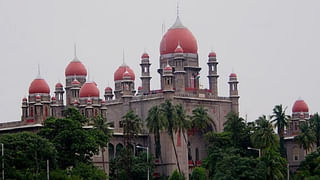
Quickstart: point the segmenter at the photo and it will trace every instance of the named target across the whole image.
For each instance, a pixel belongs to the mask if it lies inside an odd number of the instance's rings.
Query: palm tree
[[[196,128],[198,130],[203,134],[204,134],[209,131],[213,129],[211,125],[211,120],[207,112],[208,110],[203,108],[202,106],[197,106],[192,112],[191,120],[192,124],[192,127]]]
[[[310,120],[312,131],[314,132],[315,136],[316,140],[315,138],[316,146],[319,147],[320,145],[320,117],[318,113],[316,113],[310,118],[309,122]]]
[[[142,129],[142,123],[140,118],[135,114],[133,110],[130,110],[126,115],[122,117],[122,122],[124,138],[124,143],[127,148],[129,148],[129,146],[131,143],[132,139],[138,135],[138,133],[140,133]]]
[[[232,133],[231,134],[231,139],[234,145],[240,145],[242,142],[242,138],[247,138],[247,136],[249,141],[250,141],[249,136],[246,135],[246,129],[247,131],[246,125],[243,118],[239,117],[237,113],[233,112],[231,112],[226,115],[227,120],[224,124],[224,131]],[[247,145],[246,148],[248,147]]]
[[[168,132],[169,137],[170,135],[171,140],[174,150],[177,162],[177,164],[179,172],[181,172],[180,167],[180,166],[176,149],[174,142],[174,130],[176,126],[176,112],[174,107],[170,101],[168,100],[166,100],[164,104],[163,102],[160,106],[160,110],[163,115],[163,117],[167,122],[167,126],[166,128]]]
[[[261,160],[265,163],[266,167],[266,179],[269,180],[281,180],[285,179],[286,175],[286,160],[282,157],[281,157],[280,153],[275,151],[271,149],[266,149],[265,153],[264,154],[261,158]]]
[[[102,157],[103,169],[105,173],[106,171],[106,169],[104,159],[105,161],[104,155],[105,147],[107,147],[107,142],[108,144],[109,139],[112,135],[112,131],[109,127],[109,123],[107,123],[107,118],[104,118],[100,115],[99,115],[93,119],[94,126],[97,130],[105,135],[106,139],[103,140],[99,142],[101,149],[102,153]]]
[[[149,130],[149,132],[154,134],[155,148],[155,153],[156,157],[160,157],[161,160],[161,149],[160,136],[160,132],[167,126],[167,122],[166,121],[162,116],[160,109],[158,106],[155,106],[148,110],[148,116],[146,120],[147,122],[147,127]]]
[[[289,118],[290,120],[290,116],[285,114],[285,112],[287,108],[283,108],[282,104],[278,105],[276,105],[273,109],[273,115],[271,115],[272,121],[270,122],[274,123],[275,127],[277,127],[277,131],[280,138],[280,154],[284,157],[286,157],[286,150],[284,146],[284,131],[285,127],[287,127],[288,123]]]
[[[261,115],[256,121],[256,126],[254,127],[254,131],[251,137],[252,144],[255,145],[253,146],[262,150],[262,152],[267,148],[275,150],[277,146],[277,137],[274,132],[272,124],[267,118],[265,115]]]
[[[287,128],[288,122],[288,121],[290,118],[290,116],[285,114],[285,112],[287,108],[288,107],[284,108],[283,107],[281,103],[280,105],[276,105],[273,109],[273,115],[271,115],[272,121],[271,119],[272,124],[273,122],[277,128],[277,131],[280,138],[283,138],[284,134],[284,130],[286,126]]]
[[[309,126],[307,122],[302,122],[299,126],[300,131],[299,134],[294,139],[300,146],[306,150],[306,155],[308,151],[308,149],[309,151],[312,147],[314,140],[315,142],[315,137],[313,132]]]
[[[176,114],[176,123],[174,129],[175,132],[182,133],[184,138],[185,143],[188,144],[185,134],[186,130],[190,128],[190,123],[187,117],[186,118],[186,113],[181,104],[179,104],[175,106]]]

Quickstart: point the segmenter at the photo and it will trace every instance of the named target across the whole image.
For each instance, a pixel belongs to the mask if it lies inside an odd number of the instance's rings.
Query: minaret
[[[112,88],[111,87],[107,87],[105,88],[105,92],[104,96],[106,101],[112,100],[113,98]]]
[[[122,80],[123,79],[121,83],[122,93],[122,97],[131,97],[135,94],[134,85],[134,81],[133,81],[131,76],[129,72],[126,70],[123,75],[123,76]]]
[[[101,114],[102,118],[106,118],[107,116],[107,110],[106,101],[105,100],[101,100],[101,106],[100,111],[101,109]]]
[[[164,85],[163,88],[163,92],[174,92],[173,85],[173,79],[172,68],[168,63],[167,65],[164,69],[163,74],[163,79],[162,77],[163,82],[161,83]]]
[[[68,65],[65,70],[66,82],[66,88],[65,86],[66,94],[66,104],[67,106],[72,105],[73,101],[72,100],[71,90],[72,86],[72,81],[75,79],[80,82],[80,88],[86,81],[87,71],[85,67],[77,57],[76,46],[74,46],[74,58]]]
[[[209,57],[208,61],[207,65],[208,64],[209,71],[208,72],[208,76],[207,76],[209,80],[209,88],[211,92],[214,96],[218,96],[218,79],[219,75],[217,73],[217,67],[218,63],[216,59],[216,53],[214,52],[210,52],[208,56]]]
[[[175,69],[174,73],[175,89],[177,92],[181,92],[185,91],[185,75],[186,71],[184,69],[184,62],[183,49],[180,45],[180,43],[179,42],[174,52],[174,61]]]
[[[229,96],[232,102],[231,109],[233,112],[238,113],[239,113],[239,103],[238,86],[237,75],[235,73],[231,73],[229,77],[229,89],[230,91]]]
[[[60,82],[56,84],[55,87],[55,93],[54,91],[55,95],[56,103],[58,105],[63,105],[64,101],[63,96],[64,93],[63,86]]]
[[[24,121],[28,116],[28,108],[27,99],[25,96],[22,100],[22,115],[21,120]]]
[[[150,75],[150,66],[151,64],[149,60],[149,56],[145,51],[141,57],[141,65],[140,63],[141,69],[141,76],[140,78],[142,82],[142,93],[144,94],[148,94],[150,91],[150,81],[152,77]]]
[[[71,89],[70,89],[71,91],[71,95],[70,93],[71,97],[71,102],[74,102],[75,100],[79,101],[80,84],[80,82],[76,79],[74,79],[71,84]]]

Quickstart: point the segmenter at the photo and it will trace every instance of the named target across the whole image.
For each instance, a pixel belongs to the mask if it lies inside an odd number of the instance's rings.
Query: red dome
[[[216,53],[214,52],[210,52],[208,56],[209,57],[216,57]]]
[[[107,92],[112,91],[112,88],[110,87],[106,87],[105,90]]]
[[[197,53],[198,48],[197,45],[197,41],[193,35],[187,28],[183,26],[178,16],[175,23],[170,29],[169,29],[163,37],[160,44],[160,55],[174,53],[179,42],[182,47],[183,47],[184,53]]]
[[[38,95],[37,94],[36,99],[41,99],[41,97],[42,96]]]
[[[232,77],[236,78],[238,76],[234,73],[231,73],[229,77]]]
[[[54,96],[50,99],[53,101],[57,100],[56,99]]]
[[[122,65],[115,71],[114,76],[114,81],[123,80],[123,76],[126,71],[128,71],[129,75],[130,73],[131,80],[135,80],[135,75],[132,69],[128,66],[124,64],[125,65]]]
[[[139,91],[142,90],[142,86],[139,86],[138,89]]]
[[[101,104],[105,105],[103,104],[106,104],[106,102],[107,101],[103,100],[102,99]]]
[[[304,100],[297,100],[294,104],[292,110],[292,112],[309,112],[308,106],[305,102]]]
[[[44,93],[48,94],[50,93],[50,89],[47,83],[44,79],[40,78],[37,78],[33,80],[29,88],[29,94],[33,94]]]
[[[80,92],[80,98],[85,97],[99,97],[99,91],[97,87],[94,82],[87,82],[81,87]]]
[[[23,101],[27,101],[27,98],[25,97],[21,100]]]
[[[59,84],[58,82],[55,86],[56,88],[60,88],[64,86],[59,82]]]
[[[65,70],[65,76],[75,76],[73,75],[80,76],[85,76],[87,75],[87,71],[84,65],[78,60],[74,60],[70,62]]]
[[[168,65],[163,69],[166,71],[172,71],[172,67],[169,65]]]
[[[141,57],[142,59],[149,58],[149,56],[146,52],[144,53],[143,53]]]
[[[73,103],[74,104],[79,104],[79,102],[75,99]]]
[[[72,82],[72,85],[79,85],[81,83],[76,79],[75,78]]]

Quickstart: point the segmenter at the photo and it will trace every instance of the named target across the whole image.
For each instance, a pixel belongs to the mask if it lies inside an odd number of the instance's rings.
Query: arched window
[[[108,151],[109,155],[109,160],[115,159],[114,158],[114,148],[113,144],[109,143],[108,145],[108,149],[109,153]]]
[[[119,143],[119,144],[116,145],[116,156],[119,156],[123,148],[123,145]]]

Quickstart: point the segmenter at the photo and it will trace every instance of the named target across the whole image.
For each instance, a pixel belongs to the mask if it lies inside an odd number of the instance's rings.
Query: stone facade
[[[198,106],[202,106],[207,109],[212,123],[213,130],[219,132],[223,131],[223,125],[226,120],[224,116],[231,111],[238,113],[239,109],[239,104],[238,83],[236,74],[232,73],[229,78],[230,93],[228,97],[220,97],[218,93],[218,63],[215,52],[209,53],[208,64],[209,70],[208,75],[209,85],[209,89],[201,89],[199,83],[199,73],[201,69],[197,52],[197,45],[195,39],[189,30],[183,26],[178,16],[175,23],[163,37],[160,47],[159,69],[161,88],[160,90],[151,90],[150,83],[151,78],[150,73],[150,65],[149,56],[146,52],[142,55],[140,64],[141,68],[141,75],[140,77],[142,86],[138,88],[138,92],[136,92],[134,83],[135,75],[131,69],[125,64],[121,65],[114,74],[115,86],[114,91],[109,86],[105,90],[104,99],[100,98],[99,90],[97,88],[95,82],[87,81],[86,77],[87,73],[85,68],[75,55],[75,59],[71,61],[66,70],[66,74],[65,91],[61,83],[57,83],[54,90],[55,95],[51,98],[50,93],[47,89],[45,81],[40,76],[34,80],[41,81],[37,84],[31,84],[28,99],[24,98],[22,104],[22,117],[20,122],[6,123],[0,125],[0,132],[8,132],[20,129],[24,126],[29,130],[35,130],[41,127],[45,119],[50,116],[57,117],[62,117],[63,111],[69,107],[75,107],[85,116],[90,119],[100,114],[110,122],[114,131],[114,135],[104,153],[105,160],[103,161],[101,153],[93,158],[97,166],[103,167],[102,161],[105,163],[107,173],[109,169],[109,159],[113,158],[117,153],[119,148],[124,146],[122,137],[123,133],[121,125],[121,119],[129,110],[133,110],[144,122],[148,115],[148,110],[154,106],[169,100],[174,104],[182,104],[188,115]],[[179,132],[175,135],[174,139],[180,165],[182,172],[187,175],[191,172],[192,168],[201,164],[201,160],[207,156],[205,146],[204,138],[198,131],[189,131],[185,134],[188,144],[184,141],[183,135]],[[156,164],[155,175],[161,174],[170,175],[174,169],[177,169],[175,153],[170,138],[166,132],[161,132],[161,143],[163,163],[156,160]],[[153,135],[149,133],[146,126],[140,136],[136,139],[135,143],[142,146],[149,147],[150,153],[154,154],[155,150]]]

